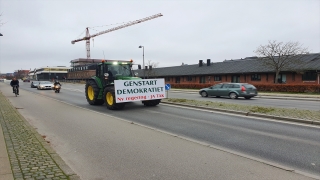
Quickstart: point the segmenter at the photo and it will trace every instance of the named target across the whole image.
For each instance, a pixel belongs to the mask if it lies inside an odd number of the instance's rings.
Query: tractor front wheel
[[[106,87],[104,90],[104,98],[107,108],[111,110],[116,110],[123,109],[125,107],[125,103],[116,103],[115,94],[115,92],[114,87]]]
[[[99,94],[99,90],[98,86],[95,81],[91,80],[89,80],[88,82],[87,80],[85,87],[85,91],[87,102],[91,105],[102,105],[104,103],[103,99],[97,99]]]

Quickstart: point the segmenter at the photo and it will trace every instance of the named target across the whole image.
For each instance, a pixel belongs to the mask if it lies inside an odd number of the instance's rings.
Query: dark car
[[[245,83],[221,83],[217,84],[207,88],[200,89],[199,94],[203,97],[214,96],[218,97],[225,96],[232,98],[230,99],[235,99],[239,97],[244,97],[245,99],[249,99],[253,97],[258,95],[258,93],[256,87],[251,84]]]
[[[37,87],[39,83],[39,81],[32,81],[31,84],[31,88],[37,88]]]
[[[30,82],[30,80],[28,79],[24,79],[23,82]]]

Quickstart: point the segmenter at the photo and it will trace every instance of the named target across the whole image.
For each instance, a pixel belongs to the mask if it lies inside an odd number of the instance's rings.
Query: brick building
[[[156,68],[145,70],[146,78],[165,78],[166,83],[177,84],[197,83],[204,84],[214,84],[222,82],[238,82],[256,84],[275,84],[275,70],[264,65],[262,61],[257,57],[248,57],[243,59],[230,60],[226,60],[222,62],[218,62],[212,63],[210,59],[207,59],[206,63],[201,60],[200,59],[198,64],[169,67]],[[304,54],[300,59],[300,64],[292,64],[291,67],[284,69],[280,72],[278,81],[279,83],[294,84],[320,84],[320,53],[314,53],[310,54]],[[141,78],[144,75],[143,70],[135,70]]]

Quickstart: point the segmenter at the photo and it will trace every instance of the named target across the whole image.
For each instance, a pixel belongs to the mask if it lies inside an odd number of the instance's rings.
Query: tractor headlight
[[[107,77],[109,76],[109,73],[104,73],[104,76]]]

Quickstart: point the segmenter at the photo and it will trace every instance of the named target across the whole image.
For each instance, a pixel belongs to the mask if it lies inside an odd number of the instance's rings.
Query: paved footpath
[[[75,180],[80,179],[64,162],[52,149],[46,141],[36,132],[11,104],[0,91],[0,163],[0,180],[34,180],[42,179],[45,180],[65,180]]]

